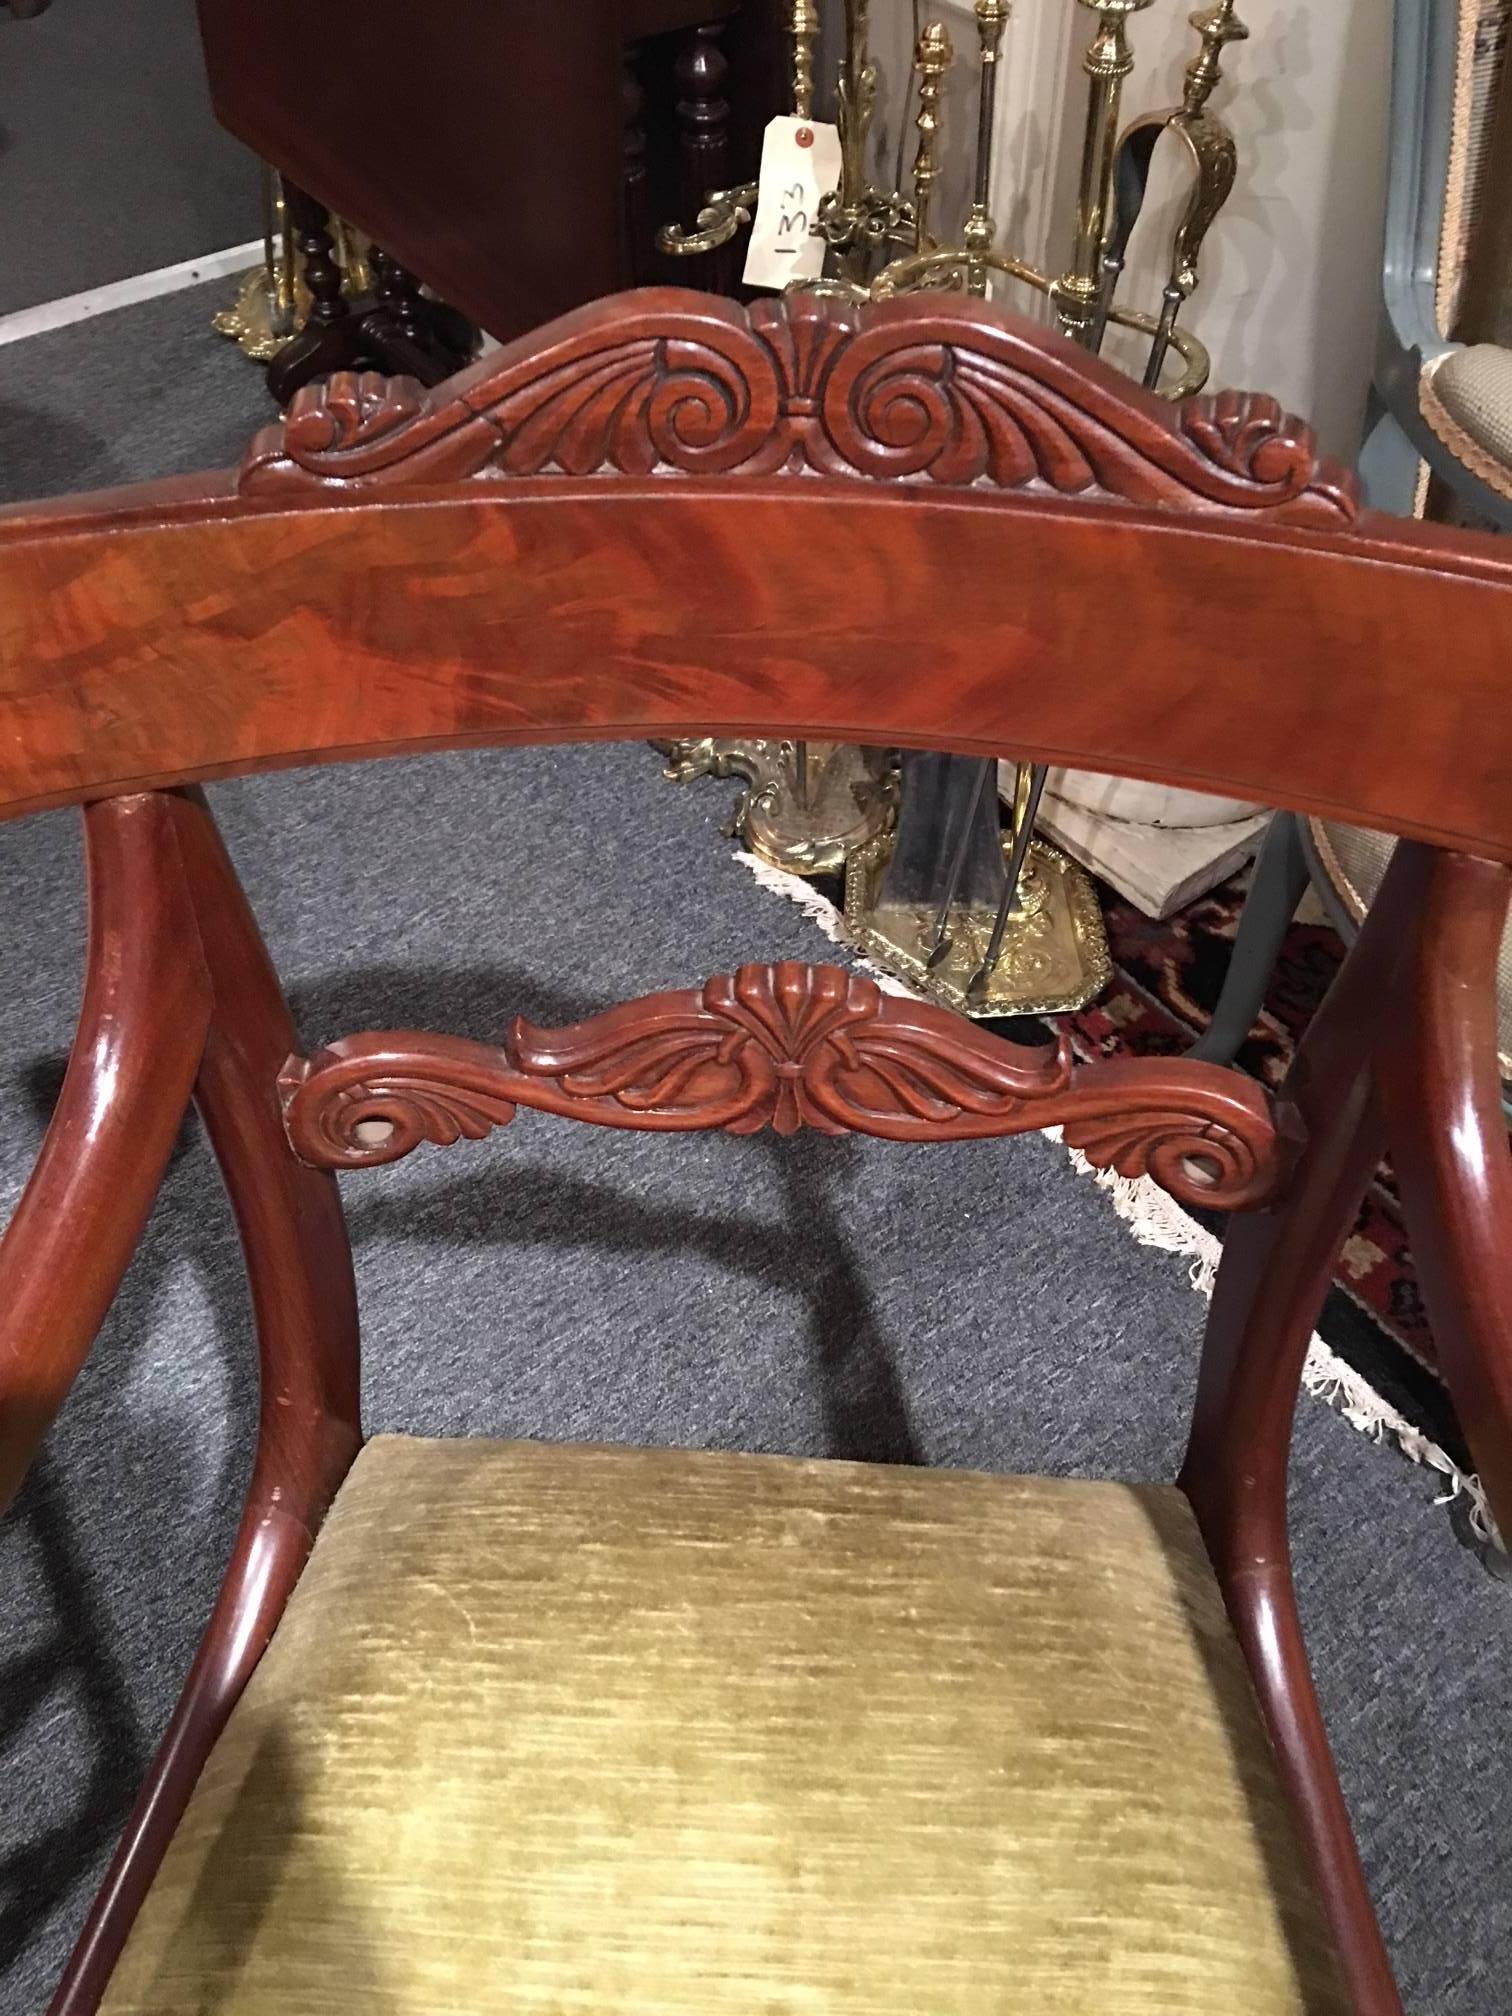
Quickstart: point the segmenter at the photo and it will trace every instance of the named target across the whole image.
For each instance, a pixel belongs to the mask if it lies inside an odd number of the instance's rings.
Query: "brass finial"
[[[1190,25],[1198,31],[1201,45],[1199,53],[1186,68],[1183,110],[1188,116],[1200,112],[1221,77],[1221,57],[1226,44],[1247,39],[1250,31],[1235,15],[1236,0],[1218,0],[1216,5],[1189,15]]]
[[[1116,86],[1133,67],[1133,56],[1128,44],[1126,22],[1129,16],[1152,5],[1154,0],[1080,0],[1080,4],[1089,8],[1098,16],[1098,26],[1092,42],[1084,54],[1082,68],[1096,83],[1100,81]]]
[[[995,135],[995,104],[996,78],[1004,33],[1010,12],[1010,0],[974,0],[979,40],[979,80],[978,121],[973,200],[963,231],[963,244],[974,256],[967,266],[967,288],[973,295],[987,294],[987,269],[982,257],[992,249],[997,229],[990,210],[992,164]]]
[[[789,29],[792,46],[793,111],[796,117],[806,120],[813,116],[814,69],[814,54],[820,31],[819,14],[815,0],[792,0]]]
[[[935,147],[939,125],[939,102],[945,76],[954,60],[954,49],[945,24],[935,20],[926,25],[917,43],[914,64],[919,80],[919,105],[915,123],[920,137],[913,170],[917,249],[923,250],[934,243],[929,227],[929,213],[934,187],[941,170]]]

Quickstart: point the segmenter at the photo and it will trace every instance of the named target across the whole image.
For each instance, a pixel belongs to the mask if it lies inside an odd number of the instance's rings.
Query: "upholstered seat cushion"
[[[383,1438],[369,1445],[344,1486],[289,1610],[208,1766],[105,1999],[110,2016],[549,2016],[1261,2016],[1343,2010],[1241,1661],[1186,1504],[1174,1490],[711,1454]]]

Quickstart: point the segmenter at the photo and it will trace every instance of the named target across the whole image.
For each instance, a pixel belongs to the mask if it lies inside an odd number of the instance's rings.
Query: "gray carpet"
[[[0,314],[246,242],[260,231],[258,166],[253,156],[215,123],[204,73],[194,0],[53,0],[46,13],[19,21],[0,3]]]
[[[366,1402],[372,1427],[669,1442],[1009,1469],[1167,1476],[1178,1457],[1203,1311],[1180,1260],[1137,1247],[1057,1148],[1038,1139],[921,1150],[852,1141],[623,1137],[526,1114],[491,1142],[344,1179],[366,1322]],[[496,1036],[514,1011],[563,1020],[641,990],[694,980],[748,956],[825,956],[825,944],[795,908],[760,890],[717,838],[725,790],[664,785],[644,748],[453,756],[220,785],[213,798],[311,1042],[366,1025],[414,1023]],[[0,1546],[1,2007],[39,2009],[208,1612],[244,1478],[254,1406],[249,1328],[228,1216],[203,1142],[189,1130],[129,1282]],[[1324,1701],[1379,1905],[1413,2016],[1506,2016],[1512,1933],[1503,1844],[1512,1812],[1501,1744],[1512,1706],[1512,1606],[1432,1503],[1435,1483],[1304,1397],[1295,1444],[1297,1574]],[[13,1203],[55,1092],[77,999],[80,920],[75,822],[53,814],[0,829],[0,894],[10,979],[0,1003],[0,1215]],[[109,403],[62,345],[51,392],[43,338],[29,362],[31,410],[67,417],[122,472],[160,467],[161,439],[112,440]],[[208,456],[224,455],[228,428],[262,417],[255,381],[222,368],[209,338],[177,400],[173,461],[199,426]],[[159,325],[199,313],[184,298],[135,313]]]
[[[0,348],[0,503],[109,487],[150,475],[163,475],[236,462],[252,431],[277,417],[260,369],[243,357],[235,344],[211,331],[210,318],[235,295],[235,279],[211,282],[131,308],[77,323],[41,337]]]

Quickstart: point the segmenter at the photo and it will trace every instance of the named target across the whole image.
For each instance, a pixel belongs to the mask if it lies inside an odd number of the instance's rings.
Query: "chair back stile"
[[[526,1106],[621,1129],[856,1132],[915,1142],[1008,1135],[1057,1123],[1096,1165],[1152,1176],[1183,1202],[1232,1210],[1182,1477],[1249,1666],[1357,2009],[1400,2012],[1317,1705],[1290,1583],[1284,1499],[1292,1414],[1311,1328],[1372,1168],[1392,1145],[1444,1367],[1496,1515],[1512,1531],[1512,1171],[1499,1122],[1492,978],[1512,869],[1512,723],[1499,699],[1512,640],[1512,564],[1492,540],[1403,526],[1360,509],[1353,484],[1271,400],[1227,393],[1171,412],[1053,335],[975,302],[916,299],[865,310],[804,297],[749,310],[660,290],[584,309],[435,389],[349,377],[304,392],[237,474],[0,516],[0,815],[84,803],[91,896],[89,972],[70,1076],[36,1170],[0,1247],[0,1475],[15,1484],[80,1364],[133,1248],[192,1087],[233,1201],[251,1282],[263,1382],[258,1455],[232,1564],[183,1698],[56,1999],[54,2016],[95,2009],[202,1767],[273,1631],[360,1442],[355,1288],[334,1173],[481,1136]],[[698,732],[792,733],[1059,760],[1243,795],[1405,834],[1377,903],[1279,1093],[1181,1058],[1076,1068],[1067,1048],[1024,1049],[837,967],[753,964],[550,1031],[517,1022],[502,1045],[379,1030],[304,1051],[198,782],[285,765],[443,747]],[[74,1247],[99,1256],[76,1302],[41,1292]],[[104,1030],[117,1050],[108,1088],[89,1076]]]

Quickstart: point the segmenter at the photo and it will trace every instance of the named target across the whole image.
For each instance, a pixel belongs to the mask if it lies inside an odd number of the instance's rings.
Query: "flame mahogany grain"
[[[790,304],[783,318],[655,289],[579,311],[435,390],[343,380],[258,439],[242,473],[0,518],[0,813],[279,765],[470,744],[782,731],[992,754],[1005,750],[1320,812],[1504,859],[1512,858],[1512,712],[1503,703],[1512,643],[1512,558],[1492,536],[1446,535],[1357,510],[1349,481],[1269,399],[1228,393],[1174,413],[1050,334],[968,300],[894,301],[857,314],[825,301]]]

